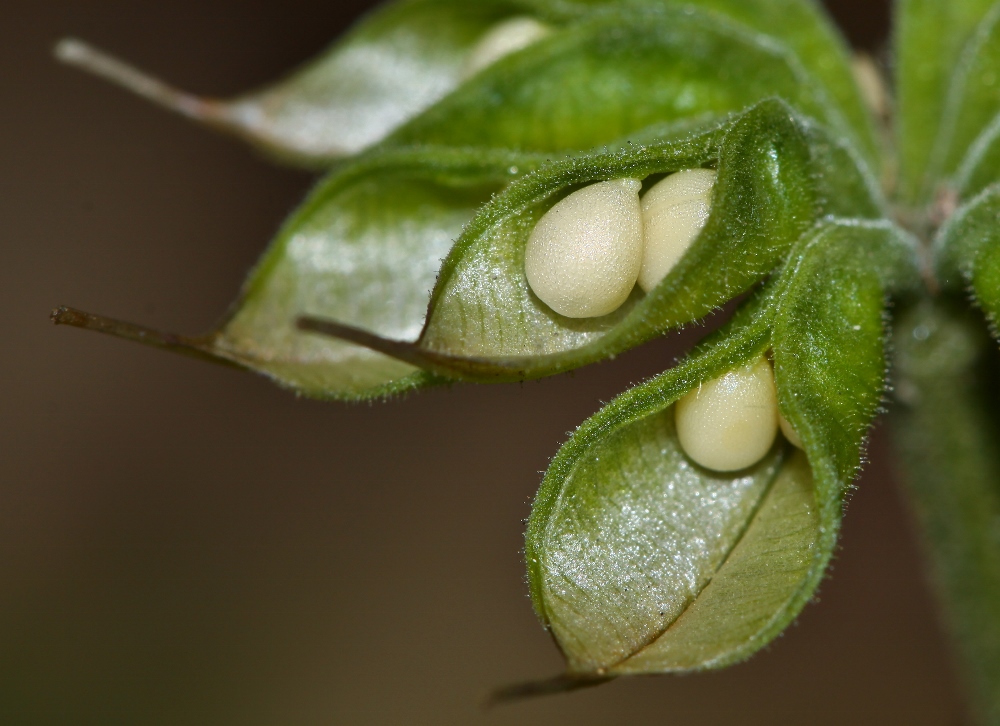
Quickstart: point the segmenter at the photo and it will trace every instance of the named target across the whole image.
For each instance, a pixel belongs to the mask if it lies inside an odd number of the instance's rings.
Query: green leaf
[[[917,520],[921,527],[932,573],[957,650],[978,723],[989,724],[1000,722],[1000,538],[996,524],[1000,521],[1000,460],[996,443],[1000,437],[997,371],[1000,366],[980,319],[949,300],[923,300],[900,317],[894,334],[896,390],[896,405],[891,410],[892,433],[900,455],[898,459]]]
[[[1000,314],[1000,188],[990,187],[959,209],[939,232],[935,245],[937,254],[938,271],[944,285],[950,290],[960,290],[964,285],[969,288],[976,301],[984,310],[995,331]]]
[[[1000,180],[1000,118],[1000,113],[991,119],[989,123],[972,143],[962,160],[951,181],[952,189],[959,199],[968,199],[981,193],[990,185]]]
[[[310,323],[310,327],[372,347],[441,375],[479,381],[518,380],[549,375],[590,363],[637,345],[669,329],[696,320],[754,285],[782,262],[794,241],[819,217],[829,213],[880,216],[881,208],[870,179],[862,173],[852,155],[801,120],[779,101],[767,101],[719,128],[675,142],[626,147],[620,152],[580,156],[549,164],[513,184],[485,207],[464,231],[441,268],[424,330],[417,345],[401,345],[339,325]],[[602,318],[568,319],[553,312],[531,292],[524,274],[524,246],[537,219],[563,196],[589,181],[630,177],[656,181],[652,175],[707,165],[719,167],[712,212],[706,227],[679,264],[650,295],[637,290],[618,311]]]
[[[984,140],[997,134],[990,126],[1000,110],[1000,77],[997,72],[1000,67],[1000,2],[992,7],[979,24],[964,49],[949,85],[940,132],[931,169],[935,178],[952,174],[961,166],[966,168],[976,165],[976,158],[965,158],[982,152],[982,148],[989,145]],[[995,167],[992,172],[995,181],[998,173]]]
[[[866,108],[857,85],[854,81],[849,59],[850,51],[842,36],[820,5],[812,0],[690,0],[680,4],[699,7],[704,10],[724,15],[762,35],[778,40],[795,53],[802,64],[820,83],[857,133],[858,145],[865,158],[877,168],[878,146],[872,119]],[[606,4],[615,5],[614,0],[539,0],[539,5],[549,7],[552,11],[569,16],[578,7],[598,8]],[[654,6],[661,0],[645,0]],[[644,0],[635,0],[637,4],[642,4]]]
[[[889,223],[827,219],[801,239],[782,273],[754,295],[730,322],[677,367],[619,396],[583,424],[554,458],[534,504],[525,541],[529,578],[535,608],[566,654],[570,674],[578,679],[719,667],[747,657],[776,636],[800,612],[820,580],[835,545],[844,493],[859,467],[861,446],[882,394],[885,369],[882,326],[886,294],[912,285],[916,276],[912,242]],[[781,409],[802,435],[809,462],[780,440],[764,459],[749,469],[731,474],[712,473],[690,462],[680,447],[673,424],[673,403],[698,385],[757,358],[772,347]]]
[[[386,4],[368,16],[325,52],[284,79],[257,91],[229,100],[203,98],[175,89],[77,40],[63,40],[55,51],[60,59],[101,76],[178,113],[237,136],[286,161],[321,167],[367,148],[448,94],[466,78],[468,57],[480,39],[492,26],[519,13],[518,3],[501,0],[462,2],[455,0],[410,0]]]
[[[652,125],[679,119],[738,112],[766,97],[779,96],[806,115],[814,117],[848,140],[859,136],[823,88],[788,47],[722,15],[678,6],[639,4],[603,12],[571,26],[484,71],[390,136],[388,143],[403,144],[418,143],[509,148],[540,151],[592,148]]]
[[[781,407],[811,452],[814,446],[832,467],[829,478],[852,479],[859,464],[857,449],[879,406],[885,370],[883,344],[885,295],[916,289],[919,280],[915,241],[887,221],[827,220],[814,231],[807,248],[789,263],[788,280],[774,328],[774,363]]]
[[[896,6],[895,53],[896,64],[897,110],[896,120],[900,169],[899,192],[902,201],[913,204],[927,200],[933,192],[933,185],[937,180],[930,175],[929,167],[939,134],[953,70],[976,27],[993,5],[994,0],[899,0]]]

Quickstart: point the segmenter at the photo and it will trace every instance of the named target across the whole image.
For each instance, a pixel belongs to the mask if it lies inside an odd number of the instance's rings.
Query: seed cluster
[[[653,290],[677,263],[704,226],[709,214],[716,171],[705,169],[691,169],[670,175],[656,184],[640,199],[641,182],[634,179],[623,179],[592,184],[569,195],[551,208],[537,223],[527,243],[525,261],[525,272],[532,291],[555,312],[573,318],[597,317],[613,312],[625,302],[636,283],[646,292]]]
[[[646,293],[654,289],[678,262],[707,222],[716,172],[706,169],[689,169],[668,176],[652,187],[640,200],[641,182],[633,178],[594,183],[570,194],[541,217],[530,235],[525,252],[525,273],[531,289],[539,299],[560,315],[577,319],[611,314],[627,300],[637,282]],[[682,448],[698,465],[717,471],[736,471],[755,464],[769,452],[779,431],[795,446],[802,448],[802,440],[779,411],[772,364],[763,356],[756,361],[703,384],[679,400],[675,407],[676,428]]]

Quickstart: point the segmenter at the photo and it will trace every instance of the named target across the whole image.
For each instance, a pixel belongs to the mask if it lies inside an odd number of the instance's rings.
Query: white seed
[[[718,471],[736,471],[754,464],[766,455],[774,442],[778,429],[778,415],[777,398],[772,367],[764,356],[755,362],[707,382],[677,401],[675,413],[677,432],[681,446],[690,458],[703,467]]]
[[[651,188],[642,199],[645,246],[641,270],[637,281],[644,291],[649,292],[661,281],[677,263],[706,223],[711,205],[711,194],[716,178],[716,172],[708,169],[690,169],[670,175]]]
[[[592,184],[569,195],[552,207],[537,223],[528,240],[525,252],[525,273],[532,291],[547,305],[559,314],[574,318],[598,317],[613,312],[627,299],[635,284],[641,264],[643,245],[641,206],[638,195],[642,183],[632,178]]]
[[[550,34],[552,29],[530,17],[518,16],[502,21],[487,31],[469,53],[464,64],[463,77],[468,78],[506,56],[523,49]]]
[[[803,443],[800,437],[785,417],[779,412],[779,416],[778,420],[780,429],[787,440],[794,446],[800,449],[803,449]]]

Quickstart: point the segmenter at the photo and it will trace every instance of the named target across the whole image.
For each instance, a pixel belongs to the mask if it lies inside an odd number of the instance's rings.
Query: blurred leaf
[[[923,300],[900,317],[894,336],[897,405],[891,409],[892,432],[900,454],[899,461],[916,518],[921,527],[932,573],[961,662],[977,723],[992,724],[1000,721],[1000,485],[1000,461],[996,444],[1000,436],[996,350],[991,350],[981,319],[947,300]]]
[[[859,136],[818,82],[786,46],[718,14],[664,4],[638,4],[596,14],[488,68],[389,137],[388,144],[423,143],[510,148],[541,151],[591,148],[625,136],[649,125],[710,114],[716,116],[739,111],[767,97],[778,96],[803,113],[822,122],[846,139],[856,140]]]
[[[899,0],[896,5],[895,54],[897,105],[896,122],[900,168],[899,191],[902,201],[913,204],[927,200],[933,191],[934,178],[929,176],[929,165],[941,127],[944,109],[954,68],[977,25],[993,5],[994,0]]]
[[[172,87],[81,42],[67,39],[57,46],[57,57],[104,77],[178,113],[240,136],[283,159],[313,166],[324,165],[367,148],[450,93],[468,79],[470,55],[487,32],[510,18],[534,18],[553,31],[601,15],[593,24],[615,24],[619,7],[663,11],[665,0],[482,0],[472,3],[449,0],[407,0],[387,4],[370,14],[320,56],[273,85],[228,101],[198,97]],[[656,121],[678,117],[691,108],[693,92],[703,96],[695,113],[707,107],[735,111],[766,94],[778,94],[790,101],[815,96],[805,110],[822,110],[821,116],[849,129],[869,163],[876,163],[877,153],[870,122],[849,72],[846,49],[834,28],[813,3],[800,0],[695,0],[686,4],[707,10],[699,26],[724,26],[723,37],[749,48],[749,53],[730,48],[729,55],[744,56],[753,66],[737,71],[752,80],[751,96],[742,103],[704,98],[706,90],[678,86],[676,77],[667,85],[685,94],[663,119],[658,116],[671,89],[654,80],[643,80],[629,99],[630,105],[651,105],[629,128],[616,128],[598,138],[592,132],[585,142],[569,146],[583,149]],[[621,68],[604,76],[605,84],[636,81]],[[725,85],[727,72],[717,65],[708,67]],[[652,82],[660,99],[638,94]],[[691,46],[701,45],[700,54],[711,53],[713,48],[692,38]],[[677,23],[678,9],[656,22]],[[584,101],[579,87],[565,102]],[[792,86],[807,74],[814,77],[797,89]],[[828,94],[835,111],[818,98]],[[551,138],[546,149],[564,148]],[[764,68],[775,65],[792,67],[769,71]],[[593,88],[600,95],[614,90]],[[619,86],[619,97],[630,89]],[[677,45],[677,37],[665,44]]]
[[[960,165],[967,167],[977,164],[975,158],[962,159],[981,152],[985,139],[997,132],[989,128],[1000,110],[1000,2],[985,15],[966,45],[950,82],[940,131],[931,171],[937,177],[953,174]],[[995,181],[1000,172],[995,167],[992,172]]]
[[[979,194],[992,184],[1000,180],[1000,128],[1000,113],[997,113],[975,139],[966,152],[951,181],[952,189],[959,199],[968,199]]]
[[[554,459],[534,504],[525,544],[534,607],[566,654],[570,675],[583,679],[627,674],[715,668],[745,658],[771,640],[798,614],[817,586],[835,545],[843,496],[859,465],[861,444],[882,395],[885,369],[882,320],[888,293],[912,285],[916,275],[911,241],[889,223],[830,219],[821,223],[798,243],[783,272],[754,295],[733,320],[675,368],[619,396],[580,427]],[[780,441],[761,462],[735,475],[710,472],[688,461],[676,439],[671,404],[698,385],[759,357],[772,346],[781,408],[802,433],[809,462]]]
[[[850,65],[850,50],[841,34],[819,4],[813,0],[696,0],[688,3],[724,14],[762,34],[770,36],[784,43],[795,53],[802,64],[821,84],[856,132],[855,140],[860,151],[874,168],[878,167],[878,154],[873,121],[854,81]]]
[[[959,209],[939,232],[936,242],[939,275],[947,288],[958,291],[967,286],[993,326],[996,334],[1000,313],[1000,187],[990,187]]]
[[[611,154],[583,155],[547,165],[513,184],[481,210],[456,243],[440,271],[424,331],[416,345],[402,345],[338,325],[311,322],[309,327],[367,345],[442,375],[473,380],[517,380],[548,375],[614,355],[671,328],[700,318],[751,287],[781,264],[794,241],[821,215],[836,212],[878,216],[881,210],[868,181],[849,154],[804,123],[779,101],[767,101],[723,126],[679,141],[629,147]],[[636,289],[629,301],[614,313],[600,318],[572,319],[558,315],[533,295],[524,276],[524,246],[536,222],[553,204],[580,185],[597,180],[632,177],[654,182],[657,174],[717,164],[719,175],[714,192],[713,210],[706,227],[678,265],[649,296]]]
[[[517,3],[489,0],[461,2],[454,0],[409,0],[385,4],[370,14],[321,55],[275,84],[231,100],[203,98],[178,90],[74,39],[61,42],[56,51],[59,58],[102,76],[172,110],[241,137],[281,159],[318,167],[365,149],[449,93],[462,81],[466,58],[481,36],[492,26],[515,13]]]

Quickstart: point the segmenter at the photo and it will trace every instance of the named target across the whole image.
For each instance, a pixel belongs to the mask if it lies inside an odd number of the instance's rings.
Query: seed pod
[[[525,16],[517,16],[499,23],[486,32],[470,52],[464,64],[463,77],[468,78],[508,55],[521,50],[550,34],[552,29],[533,18]]]
[[[800,437],[785,417],[779,412],[778,417],[779,428],[784,436],[795,448],[804,449],[803,443]]]
[[[670,272],[704,226],[709,214],[711,203],[711,192],[716,179],[716,171],[708,169],[690,169],[668,176],[649,190],[642,199],[644,235],[644,253],[638,283],[644,291],[649,292]]]
[[[573,318],[597,317],[611,313],[624,303],[635,284],[641,266],[643,246],[641,206],[638,195],[642,183],[634,179],[620,179],[590,185],[571,194],[552,207],[537,223],[528,240],[525,252],[525,272],[529,285],[537,297],[559,314]]]
[[[771,365],[765,357],[760,357],[756,362],[729,372],[718,378],[708,381],[686,395],[677,402],[675,415],[678,436],[682,447],[688,456],[703,467],[717,471],[736,471],[749,466],[762,459],[772,446],[778,430],[778,413],[776,389]]]

